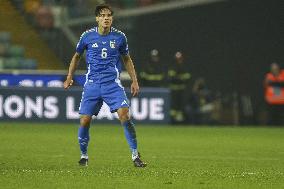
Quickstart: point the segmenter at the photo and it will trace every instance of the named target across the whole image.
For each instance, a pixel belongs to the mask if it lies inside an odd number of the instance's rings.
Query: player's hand
[[[64,83],[64,89],[67,89],[73,85],[73,80],[71,78],[67,78],[65,82]]]
[[[131,85],[131,92],[132,96],[134,96],[138,95],[139,91],[139,86],[137,81],[133,81]]]

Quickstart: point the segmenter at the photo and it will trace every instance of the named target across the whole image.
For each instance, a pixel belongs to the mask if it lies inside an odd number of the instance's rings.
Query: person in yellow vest
[[[268,106],[268,110],[269,116],[268,124],[273,125],[284,125],[284,70],[281,70],[279,65],[276,63],[272,63],[270,66],[270,72],[266,74],[265,81],[264,80],[265,94],[265,99]]]
[[[165,69],[165,65],[162,65],[160,59],[159,51],[157,49],[153,49],[150,53],[150,59],[144,66],[144,67],[140,73],[139,73],[141,85],[145,87],[165,87],[166,74]]]
[[[191,76],[191,75],[188,70],[188,65],[184,62],[184,58],[183,53],[179,51],[175,53],[174,58],[174,64],[170,65],[168,72],[169,89],[171,90],[171,110],[170,112],[172,120],[175,123],[181,123],[185,121],[184,108],[186,103],[186,99],[187,95],[186,94]]]

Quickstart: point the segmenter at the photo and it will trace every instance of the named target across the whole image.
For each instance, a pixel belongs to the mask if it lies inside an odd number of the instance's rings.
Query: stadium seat
[[[0,70],[4,69],[4,58],[0,57]]]
[[[13,45],[8,49],[8,53],[10,57],[24,57],[25,49],[21,46],[17,45]]]
[[[0,32],[0,43],[3,44],[10,44],[11,40],[11,34],[9,32],[1,31]]]
[[[8,56],[8,48],[9,48],[7,44],[1,43],[0,44],[0,57],[4,57]]]
[[[20,69],[20,67],[19,58],[5,58],[4,61],[4,67],[2,68],[7,69]]]
[[[37,69],[37,64],[36,60],[32,59],[21,59],[19,63],[20,64],[20,68],[23,69]]]

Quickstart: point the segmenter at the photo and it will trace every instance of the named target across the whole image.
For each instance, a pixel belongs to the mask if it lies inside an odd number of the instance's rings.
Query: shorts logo
[[[127,103],[125,99],[121,104],[121,105],[125,105],[126,104],[127,106]]]
[[[95,43],[91,46],[94,48],[97,48],[98,47],[97,43]]]

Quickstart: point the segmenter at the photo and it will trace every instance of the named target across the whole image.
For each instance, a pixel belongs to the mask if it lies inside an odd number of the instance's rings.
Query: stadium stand
[[[25,58],[25,49],[24,47],[20,45],[14,44],[11,42],[11,36],[9,32],[0,32],[0,69],[36,69],[37,67],[37,61],[33,59]]]
[[[6,0],[0,2],[3,5],[2,8],[9,5],[21,16],[21,19],[25,21],[37,34],[40,39],[45,42],[46,46],[53,51],[55,55],[62,63],[56,63],[62,68],[51,68],[56,65],[50,57],[50,62],[44,62],[37,57],[39,69],[62,69],[68,66],[69,62],[70,62],[69,57],[73,55],[74,48],[80,35],[85,28],[92,27],[94,24],[94,19],[90,17],[94,16],[94,10],[95,6],[101,3],[108,3],[112,5],[116,13],[122,12],[129,10],[141,9],[153,6],[159,4],[165,4],[168,2],[175,2],[175,0],[107,0],[70,0],[66,1],[58,0],[51,1],[43,0],[11,0],[9,2]],[[117,21],[117,25],[125,31],[131,39],[133,22],[132,20],[124,21],[126,20],[120,19],[123,21]],[[78,69],[84,69],[86,65],[81,64]],[[90,22],[85,22],[86,18],[90,18]],[[39,56],[41,52],[34,53]],[[28,53],[29,49],[26,49],[26,53]],[[81,18],[84,22],[80,22]],[[41,47],[36,50],[42,49]],[[47,56],[46,52],[44,56]],[[71,23],[73,22],[78,24]]]
[[[5,0],[0,1],[0,26],[1,30],[0,41],[1,42],[0,49],[0,54],[1,58],[0,63],[0,68],[5,69],[41,69],[54,70],[63,69],[63,64],[53,51],[49,48],[44,40],[40,36],[33,27],[30,26],[25,20],[25,19],[17,9],[12,5],[11,1]],[[13,22],[10,20],[13,19]]]

